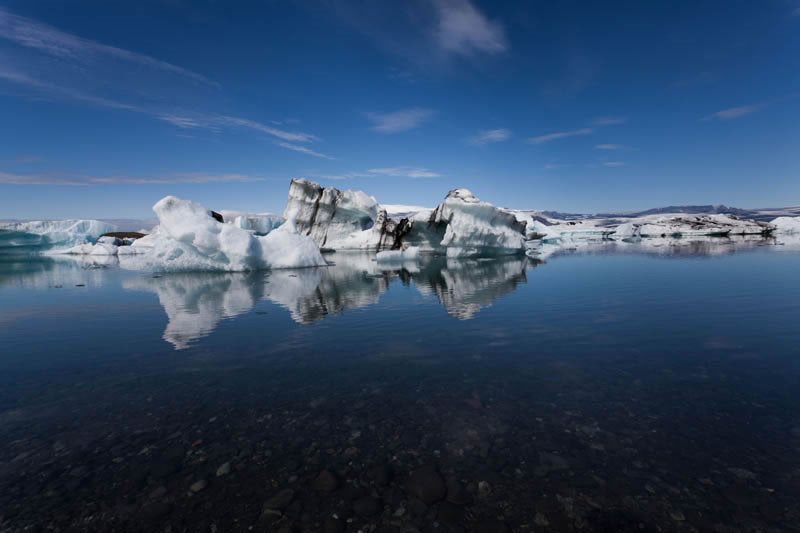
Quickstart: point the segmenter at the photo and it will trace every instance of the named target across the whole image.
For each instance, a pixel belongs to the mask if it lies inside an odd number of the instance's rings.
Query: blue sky
[[[582,212],[635,209],[672,204],[722,203],[745,207],[800,205],[800,0],[741,1],[485,2],[462,0],[238,2],[171,0],[137,2],[0,0],[0,218],[149,217],[151,205],[167,193],[193,199],[210,208],[281,212],[290,177],[301,176],[341,188],[361,188],[385,203],[436,204],[451,187],[469,187],[481,198],[503,206]]]

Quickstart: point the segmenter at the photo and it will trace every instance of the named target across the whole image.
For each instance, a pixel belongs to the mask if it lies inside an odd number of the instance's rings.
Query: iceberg
[[[514,215],[498,208],[489,203],[480,201],[469,189],[455,189],[450,191],[443,202],[432,211],[428,222],[428,226],[437,226],[446,228],[443,237],[439,244],[446,252],[447,257],[487,257],[523,254],[525,250],[525,237],[526,223],[518,221]]]
[[[291,179],[288,199],[283,217],[294,224],[298,231],[310,237],[324,250],[347,251],[367,251],[378,252],[384,250],[399,249],[405,235],[411,230],[408,219],[395,220],[390,217],[387,211],[372,197],[361,191],[346,190],[342,191],[335,188],[325,187],[304,179]]]
[[[284,213],[284,219],[293,222],[298,231],[312,238],[320,247],[341,248],[337,243],[348,238],[354,243],[360,241],[352,235],[373,228],[378,217],[379,206],[376,200],[362,191],[340,190],[323,186],[304,179],[291,179],[287,203]]]
[[[62,247],[68,247],[95,242],[102,234],[117,230],[115,225],[96,220],[46,220],[44,221],[31,221],[0,224],[0,248],[32,247],[49,249],[57,246]]]
[[[219,213],[223,216],[224,222],[248,231],[260,236],[266,235],[283,224],[284,220],[282,216],[268,213],[259,213],[255,214],[229,210],[221,210]]]
[[[681,237],[711,236],[748,235],[765,235],[771,232],[774,227],[766,223],[748,220],[742,220],[732,215],[717,214],[699,215],[672,214],[674,215],[653,215],[641,217],[617,226],[613,234],[615,238],[624,238],[629,239],[654,237],[658,238]]]
[[[389,250],[378,252],[376,255],[376,261],[379,263],[401,263],[407,261],[416,261],[419,257],[420,247],[409,246],[402,249],[396,250]]]
[[[800,234],[800,217],[780,216],[771,221],[771,225],[775,227],[775,232],[779,234]]]
[[[130,247],[136,252],[123,255],[122,267],[131,269],[167,272],[208,271],[248,271],[272,268],[289,268],[327,265],[313,239],[299,233],[291,222],[285,223],[265,236],[259,236],[237,226],[220,222],[211,216],[211,212],[199,204],[171,196],[167,196],[155,204],[153,209],[159,220],[157,228],[148,236],[138,240]]]
[[[400,250],[408,246],[417,247],[421,252],[443,254],[453,257],[476,257],[524,254],[525,223],[519,221],[511,214],[479,200],[467,189],[453,189],[441,204],[432,210],[420,207],[399,205],[382,206],[372,197],[363,192],[328,188],[304,179],[292,179],[290,186],[288,201],[284,214],[285,219],[294,223],[298,231],[312,238],[322,249],[339,251],[356,250],[378,252]],[[392,218],[389,213],[405,215],[401,218]]]

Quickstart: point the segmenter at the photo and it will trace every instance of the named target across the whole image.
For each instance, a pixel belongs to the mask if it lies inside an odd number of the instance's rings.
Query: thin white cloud
[[[501,142],[508,140],[511,136],[511,131],[504,128],[500,128],[496,129],[492,129],[480,131],[478,134],[469,139],[469,143],[475,145],[485,145],[485,144]]]
[[[392,167],[374,168],[367,170],[368,174],[378,176],[405,177],[410,178],[434,178],[442,176],[438,173],[425,168],[409,167]]]
[[[0,171],[0,185],[67,185],[74,186],[87,184],[86,182],[67,178],[61,179],[54,177],[34,175],[20,174],[4,172]]]
[[[223,125],[243,127],[262,132],[288,142],[302,142],[309,143],[319,139],[311,134],[296,132],[291,132],[268,126],[253,120],[229,116],[216,117],[215,121]]]
[[[305,146],[299,145],[294,144],[286,142],[275,142],[276,145],[289,150],[320,158],[332,160],[334,158],[327,155],[313,150]]]
[[[620,161],[610,161],[602,163],[603,166],[611,168],[616,168],[625,166],[625,163]]]
[[[346,180],[360,178],[369,178],[392,177],[416,179],[433,178],[437,178],[442,176],[442,174],[426,168],[409,166],[397,166],[393,167],[384,167],[372,168],[365,171],[357,172],[350,172],[339,174],[318,174],[311,177],[334,180]]]
[[[31,48],[58,58],[87,63],[103,57],[116,59],[167,72],[210,85],[218,85],[201,74],[149,56],[86,39],[70,34],[28,18],[16,15],[0,6],[0,37],[11,41],[20,46]]]
[[[596,118],[592,121],[592,125],[597,127],[614,125],[618,125],[627,122],[627,117],[619,116],[607,116],[605,117],[600,117]]]
[[[753,113],[759,110],[763,107],[763,104],[751,104],[753,105],[748,105],[730,108],[719,111],[712,114],[706,119],[729,120],[740,118]]]
[[[142,111],[137,106],[102,97],[97,96],[75,89],[45,82],[34,78],[22,72],[16,70],[0,67],[0,80],[2,80],[34,89],[42,93],[55,98],[73,100],[94,106],[120,110],[135,111]]]
[[[446,52],[462,56],[470,56],[476,53],[496,54],[506,51],[509,47],[503,26],[498,22],[490,20],[482,13],[468,0],[436,0],[434,4],[438,14],[439,19],[435,34],[437,43]]]
[[[597,144],[594,148],[598,150],[613,151],[625,150],[629,150],[631,148],[625,145],[609,143],[603,144]]]
[[[319,139],[315,136],[307,133],[286,131],[254,120],[224,115],[176,114],[159,114],[158,119],[182,129],[206,129],[218,131],[224,128],[243,128],[266,134],[287,142],[299,142],[310,143]]]
[[[25,89],[22,95],[41,99],[73,101],[94,107],[133,112],[149,116],[183,130],[205,129],[217,132],[227,129],[245,129],[268,135],[286,143],[309,143],[319,140],[312,134],[292,131],[246,118],[219,114],[188,112],[180,110],[186,99],[186,91],[196,91],[198,84],[214,86],[218,85],[200,74],[153,57],[80,37],[13,13],[0,6],[0,44],[6,40],[14,46],[4,46],[0,60],[0,81],[17,85]],[[285,148],[317,157],[330,157],[315,151],[280,145]]]
[[[163,114],[156,117],[159,119],[181,129],[207,129],[214,128],[208,123],[196,118],[172,114]]]
[[[376,113],[378,112],[367,113],[367,118],[373,123],[372,130],[382,133],[392,134],[416,128],[431,117],[433,113],[432,110],[421,108],[409,108],[387,113]]]
[[[532,144],[541,144],[556,140],[579,136],[583,136],[592,134],[594,130],[591,128],[580,128],[580,129],[568,131],[555,132],[534,137],[528,139],[528,142]]]
[[[117,185],[121,184],[136,185],[198,184],[218,182],[247,182],[260,181],[264,178],[234,173],[217,174],[213,173],[176,173],[161,177],[143,177],[118,175],[102,176],[70,176],[23,174],[0,172],[0,185],[51,185],[74,186],[109,185]]]
[[[289,145],[289,142],[311,143],[319,139],[315,136],[307,133],[287,131],[249,119],[224,115],[213,115],[170,113],[159,112],[148,108],[136,106],[82,92],[75,89],[55,85],[35,79],[24,73],[0,67],[0,79],[34,89],[49,97],[72,100],[93,106],[133,112],[148,115],[181,129],[205,129],[213,131],[220,131],[224,128],[243,128],[266,134],[286,142],[277,144],[281,147],[314,156],[331,159],[329,156],[298,146]]]

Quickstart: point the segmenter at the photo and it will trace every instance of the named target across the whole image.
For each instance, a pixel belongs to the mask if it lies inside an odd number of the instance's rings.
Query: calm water
[[[766,247],[727,254],[731,249],[702,248],[678,255],[600,253],[563,255],[540,264],[525,260],[466,262],[431,261],[421,266],[381,270],[369,257],[334,254],[331,268],[266,273],[153,275],[73,261],[0,259],[0,530],[183,531],[775,531],[797,530],[800,516],[800,254]]]

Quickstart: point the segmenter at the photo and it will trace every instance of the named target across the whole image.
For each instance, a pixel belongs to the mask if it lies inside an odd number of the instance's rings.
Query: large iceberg
[[[451,257],[474,257],[524,254],[525,224],[507,212],[479,200],[467,189],[453,189],[441,204],[433,210],[408,206],[390,206],[392,212],[407,215],[401,218],[390,218],[388,210],[364,192],[327,188],[303,179],[293,179],[290,186],[288,202],[283,216],[294,224],[298,231],[312,238],[321,248],[335,251],[358,250],[380,252],[390,250],[400,250],[408,246],[417,247],[423,252],[445,254]]]
[[[448,257],[485,257],[522,254],[525,250],[525,235],[526,223],[518,221],[514,215],[481,201],[468,189],[455,189],[450,191],[443,202],[433,210],[428,220],[428,226],[444,228],[444,235],[438,245],[445,250]],[[415,219],[414,230],[418,225]],[[412,228],[412,242],[414,233]]]
[[[312,238],[324,250],[346,251],[351,250],[379,252],[383,250],[400,249],[404,235],[411,229],[407,218],[397,220],[390,218],[386,210],[372,197],[361,191],[345,190],[322,186],[316,183],[303,179],[292,179],[290,185],[288,199],[284,214],[284,218],[294,224],[298,231]]]
[[[32,247],[45,248],[61,247],[65,248],[82,244],[95,242],[102,235],[116,230],[116,226],[97,220],[46,220],[42,221],[30,221],[0,224],[0,248]]]
[[[308,237],[297,232],[291,222],[285,223],[265,236],[259,236],[237,226],[216,221],[205,207],[190,201],[168,196],[157,202],[153,208],[160,223],[148,237],[137,240],[131,248],[139,253],[121,255],[122,267],[156,271],[247,271],[271,268],[288,268],[326,265],[315,242]]]

